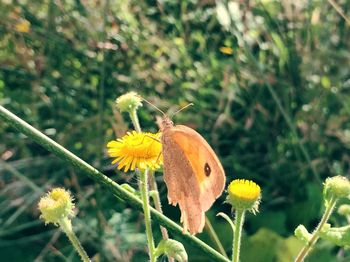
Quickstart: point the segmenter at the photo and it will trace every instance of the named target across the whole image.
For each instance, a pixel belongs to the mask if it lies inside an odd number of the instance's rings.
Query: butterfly
[[[204,138],[197,132],[193,129],[184,125],[174,125],[170,118],[165,115],[160,124],[162,134],[161,138],[164,169],[164,178],[168,191],[168,198],[169,204],[176,205],[178,204],[181,212],[181,221],[183,224],[183,233],[188,231],[193,234],[202,232],[205,222],[205,213],[222,193],[225,186],[225,172],[218,158],[213,150]]]

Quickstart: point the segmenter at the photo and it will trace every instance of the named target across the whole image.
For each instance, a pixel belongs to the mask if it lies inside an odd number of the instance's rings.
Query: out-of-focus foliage
[[[162,109],[172,111],[192,101],[196,105],[176,115],[174,122],[189,125],[203,134],[218,153],[226,170],[228,182],[235,178],[253,179],[263,188],[263,196],[259,216],[247,216],[245,243],[250,245],[243,249],[242,261],[258,261],[251,255],[270,250],[265,261],[286,261],[298,250],[296,240],[290,237],[298,224],[313,226],[321,213],[321,181],[333,174],[349,175],[350,125],[350,34],[349,25],[328,1],[194,1],[138,1],[134,0],[116,1],[2,0],[0,6],[0,103],[119,182],[128,182],[135,187],[137,182],[133,176],[114,171],[105,155],[105,143],[129,129],[131,124],[113,109],[114,99],[126,91],[135,90]],[[71,189],[77,197],[77,232],[90,256],[105,262],[120,259],[138,261],[147,259],[140,214],[104,191],[80,174],[7,125],[1,124],[0,163],[0,237],[0,253],[4,261],[45,261],[76,260],[75,254],[64,237],[52,227],[45,227],[38,219],[36,201],[43,191],[53,186],[64,186]],[[231,239],[224,221],[213,215],[220,211],[229,212],[229,206],[223,204],[223,196],[208,214],[229,253]],[[139,113],[143,130],[156,131],[155,116],[159,113],[145,104]],[[350,258],[348,251],[332,249],[326,242],[320,242],[319,251],[324,257],[346,261]],[[158,176],[165,214],[179,221],[178,209],[166,205],[166,191],[160,175]],[[206,261],[201,253],[186,245],[190,261]],[[336,3],[346,16],[350,17],[349,3],[345,0],[340,0]],[[201,237],[213,245],[205,232]],[[336,218],[333,223],[345,223],[341,218]],[[160,240],[160,234],[155,224],[156,237]],[[289,252],[282,254],[281,247]]]

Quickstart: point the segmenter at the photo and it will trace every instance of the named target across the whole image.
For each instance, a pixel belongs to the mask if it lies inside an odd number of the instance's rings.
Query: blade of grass
[[[27,230],[31,228],[33,228],[37,226],[42,224],[42,221],[36,220],[34,221],[33,221],[21,224],[17,226],[13,227],[9,229],[5,229],[1,228],[0,233],[0,237],[2,237],[2,238],[6,236],[13,235],[18,232],[22,231],[23,230]]]
[[[13,167],[2,160],[0,160],[0,165],[4,167],[2,168],[8,171],[25,184],[32,189],[35,193],[40,194],[44,193],[43,192],[43,190],[39,187],[26,176],[24,175]]]
[[[345,14],[342,9],[336,2],[332,0],[328,0],[329,3],[336,11],[346,22],[349,27],[350,25],[350,20]]]
[[[0,238],[0,247],[14,246],[22,244],[28,244],[29,242],[36,241],[44,241],[45,238],[51,236],[56,229],[52,230],[46,231],[45,232],[20,238],[12,240],[1,240]]]
[[[217,246],[217,250],[223,255],[228,258],[227,254],[219,238],[208,217],[206,215],[205,218],[205,226],[209,235],[212,240],[216,245]]]

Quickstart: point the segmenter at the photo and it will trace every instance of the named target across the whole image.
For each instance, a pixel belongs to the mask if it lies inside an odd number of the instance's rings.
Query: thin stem
[[[154,173],[155,172],[151,171],[150,170],[149,175],[150,188],[153,193],[151,196],[154,203],[154,205],[157,211],[158,211],[161,213],[163,213],[161,203],[158,189],[157,184],[155,180]],[[165,227],[160,226],[161,231],[163,239],[166,240],[169,238],[168,232],[167,231]]]
[[[133,110],[129,112],[130,116],[131,119],[135,129],[137,132],[141,132],[141,128],[139,122],[137,114],[137,110]]]
[[[296,258],[294,262],[302,262],[308,254],[319,238],[319,234],[321,230],[325,224],[328,220],[333,211],[334,208],[336,204],[336,200],[332,199],[327,206],[325,211],[318,225],[313,232],[310,240],[301,250]]]
[[[59,221],[59,224],[63,232],[66,234],[73,246],[80,256],[83,262],[89,262],[91,261],[88,256],[86,252],[82,246],[80,242],[72,229],[71,219],[70,221],[66,216]]]
[[[156,210],[160,212],[160,213],[164,213],[162,211],[160,199],[158,190],[156,182],[154,178],[154,172],[150,170],[149,175],[150,187],[153,192],[152,197]],[[137,114],[137,110],[133,110],[129,112],[130,116],[131,119],[135,129],[137,132],[141,132],[141,128]],[[161,231],[163,240],[167,240],[169,238],[167,230],[164,227],[160,226]],[[168,257],[169,262],[174,262],[174,258]]]
[[[100,66],[100,79],[98,87],[98,124],[97,128],[98,132],[98,141],[100,148],[97,153],[98,153],[98,163],[99,167],[101,165],[102,155],[102,149],[105,141],[104,140],[104,132],[103,128],[104,114],[104,106],[105,100],[104,102],[105,92],[105,78],[106,61],[105,48],[102,48],[102,53],[101,51],[102,58],[102,62]],[[107,21],[109,8],[109,2],[110,1],[106,0],[104,5],[103,12],[103,19],[102,30],[99,41],[104,42],[106,41],[106,37],[107,33],[106,28]]]
[[[139,183],[139,187],[141,194],[141,199],[143,203],[144,218],[145,222],[147,240],[148,244],[148,248],[149,252],[150,262],[156,261],[155,252],[155,246],[154,242],[152,229],[151,224],[151,220],[149,200],[148,178],[149,170],[147,169],[144,171],[138,171],[140,179]],[[141,132],[142,132],[141,128],[137,114],[137,110],[133,108],[129,113],[131,119],[135,130],[140,133]]]
[[[328,1],[336,11],[346,22],[349,27],[350,25],[350,20],[345,14],[341,7],[334,1],[332,0],[328,0]]]
[[[244,223],[245,211],[244,209],[237,209],[236,212],[235,225],[235,229],[233,245],[232,252],[233,253],[232,258],[232,262],[239,262],[240,250],[241,236],[243,224]]]
[[[154,173],[152,170],[149,174],[149,176],[150,188],[153,193],[151,195],[155,207],[157,211],[163,214],[159,193],[158,189],[157,184],[154,177]],[[169,237],[168,232],[166,228],[162,226],[160,226],[161,234],[162,234],[162,238],[165,240],[169,239]],[[168,261],[170,262],[174,262],[174,258],[168,256]]]
[[[74,166],[82,175],[85,174],[98,183],[105,187],[109,192],[136,209],[142,210],[142,202],[139,197],[130,192],[117,183],[112,180],[83,160],[36,129],[18,117],[2,106],[0,104],[0,119],[24,134],[34,141],[66,162]],[[218,252],[196,237],[189,234],[182,234],[182,229],[179,225],[153,208],[151,206],[150,210],[153,218],[158,223],[166,227],[179,237],[188,243],[204,252],[211,261],[223,261],[228,262],[228,260]]]
[[[148,169],[144,170],[146,171],[142,171],[139,173],[140,181],[139,186],[140,188],[141,198],[143,205],[144,218],[145,220],[146,233],[148,244],[150,262],[154,262],[156,261],[155,252],[155,248],[152,230],[151,223],[151,218],[149,202],[148,183]]]
[[[212,240],[216,245],[219,252],[223,255],[228,258],[227,254],[222,244],[215,231],[215,230],[212,225],[210,221],[206,215],[205,218],[205,226],[209,235]]]
[[[163,214],[160,198],[158,189],[154,174],[154,171],[150,171],[149,174],[149,176],[150,188],[153,193],[151,196],[154,203],[154,205],[157,211]],[[162,238],[165,240],[169,239],[169,237],[168,232],[166,228],[162,226],[160,226],[161,234],[162,234]],[[170,262],[174,262],[174,258],[168,256],[168,261]]]

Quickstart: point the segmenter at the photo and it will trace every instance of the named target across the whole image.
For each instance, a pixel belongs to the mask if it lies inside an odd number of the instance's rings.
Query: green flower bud
[[[258,211],[258,207],[260,203],[261,195],[261,190],[259,186],[252,181],[241,179],[236,179],[230,183],[227,190],[228,194],[226,201],[227,203],[231,204],[233,208],[238,209],[245,209],[250,211],[254,213]]]
[[[312,236],[305,227],[304,225],[300,225],[295,229],[294,233],[296,237],[300,240],[305,243],[309,243],[309,240],[310,242]]]
[[[350,214],[350,205],[346,204],[342,204],[344,205],[340,205],[337,211],[338,213],[339,214],[345,216],[349,216]]]
[[[324,230],[323,229],[320,233],[320,236],[321,238],[329,241],[339,246],[349,246],[350,244],[350,225],[342,227],[329,227]]]
[[[183,244],[175,240],[171,239],[166,239],[168,240],[161,240],[159,244],[156,249],[155,253],[156,257],[158,257],[163,254],[173,258],[177,261],[182,262],[187,262],[188,260],[188,256],[184,247]]]
[[[324,184],[324,189],[323,194],[327,204],[329,201],[348,197],[350,193],[350,184],[349,180],[345,177],[341,176],[333,176],[335,177],[327,178]]]
[[[133,92],[129,92],[121,96],[116,99],[116,105],[120,112],[131,112],[138,109],[138,107],[142,106],[142,99],[138,95],[137,93],[132,91]]]
[[[54,188],[43,197],[39,200],[38,207],[41,213],[40,219],[41,217],[45,222],[45,224],[52,223],[56,225],[64,218],[71,217],[75,214],[73,210],[74,208],[73,198],[69,192],[62,188]]]

